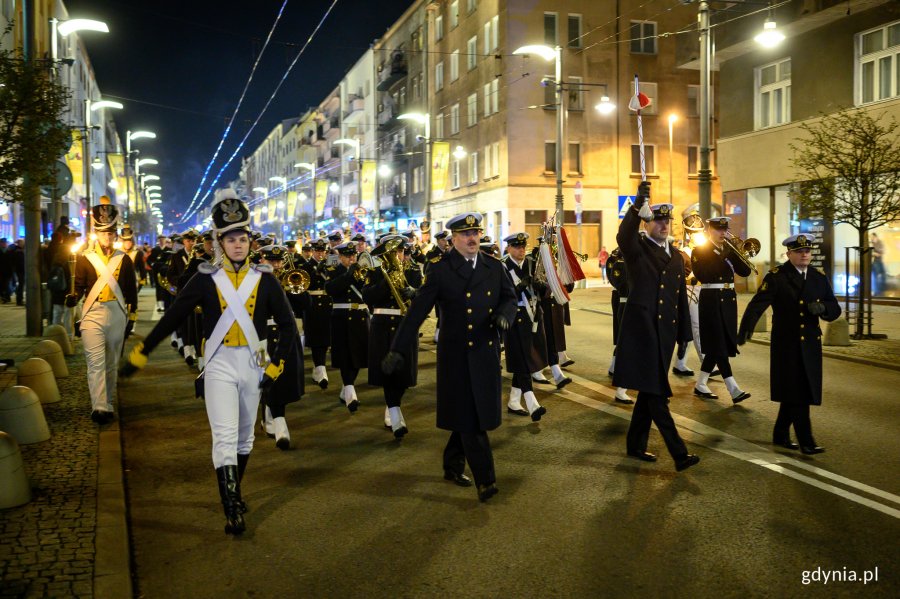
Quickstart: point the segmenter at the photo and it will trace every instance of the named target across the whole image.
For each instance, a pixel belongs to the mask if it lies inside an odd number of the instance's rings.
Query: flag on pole
[[[641,110],[647,108],[651,103],[650,98],[644,94],[640,92],[638,75],[636,74],[634,78],[634,87],[635,93],[629,102],[629,109],[635,112],[637,116],[638,139],[640,163],[641,175],[641,181],[646,181],[646,172],[645,153]],[[641,219],[647,222],[653,219],[652,212],[649,207],[649,198],[642,206],[639,212]]]

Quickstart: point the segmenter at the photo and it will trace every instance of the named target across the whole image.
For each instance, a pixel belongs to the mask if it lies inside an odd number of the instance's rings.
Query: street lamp
[[[158,160],[150,158],[145,158],[143,159],[138,159],[136,162],[136,167],[139,168],[142,166],[147,165],[151,166],[158,165]]]
[[[91,178],[91,173],[88,167],[90,162],[92,167],[94,162],[87,159],[91,154],[90,145],[91,139],[91,134],[94,128],[91,121],[91,113],[107,108],[122,109],[123,105],[117,102],[104,100],[98,100],[95,102],[89,98],[85,98],[84,103],[85,108],[84,115],[83,142],[84,168],[86,207],[88,213],[90,213],[92,205]],[[91,222],[88,217],[85,221],[85,231],[86,235],[90,233]]]
[[[333,180],[329,186],[329,190],[333,193],[336,193],[340,191],[340,187],[338,183],[334,181]]]
[[[566,107],[563,101],[562,63],[562,51],[558,45],[554,48],[544,45],[527,45],[514,50],[513,55],[536,55],[548,62],[552,60],[555,62],[555,101],[557,109],[555,160],[556,180],[556,200],[555,209],[559,224],[562,225],[564,220],[563,187],[562,170],[563,166],[564,134],[564,126],[566,115]]]
[[[452,154],[455,158],[459,161],[465,158],[469,154],[462,145],[457,145]]]
[[[785,35],[777,30],[776,22],[767,17],[764,23],[763,31],[756,35],[753,40],[765,48],[773,48],[780,44],[785,39]]]
[[[59,35],[66,36],[77,31],[92,31],[108,33],[109,31],[107,24],[101,21],[88,19],[71,19],[57,24],[57,30]]]
[[[669,203],[673,203],[673,169],[672,165],[673,161],[673,125],[678,119],[677,114],[670,114],[668,118],[668,130],[669,152]]]
[[[386,179],[391,177],[393,173],[391,168],[387,164],[383,164],[378,167],[378,175],[383,178]]]
[[[305,162],[299,162],[294,164],[294,168],[304,169],[310,171],[311,175],[310,182],[311,180],[311,194],[313,198],[315,198],[316,172],[316,164]],[[305,194],[301,194],[303,197],[299,199],[301,212],[303,211],[303,205],[307,198]],[[315,220],[315,201],[314,199],[312,213]]]
[[[594,107],[598,112],[603,115],[608,115],[615,111],[616,105],[612,102],[608,96],[602,95],[599,103]]]
[[[99,170],[104,168],[103,162],[102,162],[100,158],[95,156],[91,162],[91,167],[96,170]]]
[[[157,181],[161,178],[157,175],[149,174],[151,175],[145,175],[144,177],[144,181],[146,182],[153,181]]]
[[[269,190],[265,187],[255,187],[251,189],[254,192],[263,193],[261,194],[267,195]]]
[[[143,191],[148,192],[157,191],[162,189],[162,187],[158,185],[151,185],[149,186],[145,186]]]

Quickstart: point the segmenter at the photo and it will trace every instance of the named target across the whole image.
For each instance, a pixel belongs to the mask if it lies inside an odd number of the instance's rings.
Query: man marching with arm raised
[[[269,387],[282,371],[285,357],[290,350],[295,326],[293,315],[281,286],[268,265],[254,266],[248,261],[250,216],[247,206],[228,189],[225,197],[213,207],[212,214],[217,245],[215,264],[202,264],[157,325],[131,352],[121,374],[127,377],[146,365],[149,353],[193,311],[195,306],[202,306],[206,342],[204,380],[204,396],[213,439],[212,456],[226,518],[225,533],[240,534],[245,530],[243,515],[247,508],[242,500],[240,483],[254,443],[254,427],[260,396],[260,389]],[[278,329],[278,340],[270,359],[265,350],[267,321],[271,317]]]

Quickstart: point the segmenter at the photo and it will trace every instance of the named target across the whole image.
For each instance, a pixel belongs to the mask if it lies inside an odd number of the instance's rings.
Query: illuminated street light
[[[453,152],[453,156],[458,160],[464,159],[468,154],[464,147],[460,145],[457,145]]]
[[[609,97],[604,95],[602,96],[600,101],[595,107],[596,110],[603,115],[608,115],[612,113],[616,109],[616,105],[611,101]]]
[[[157,191],[162,189],[162,187],[158,185],[151,185],[146,187],[143,189],[147,192]]]
[[[108,100],[100,100],[98,101],[92,101],[90,105],[90,109],[93,113],[93,111],[101,110],[107,108],[119,109],[123,109],[124,105],[119,102]]]
[[[157,181],[161,178],[157,175],[151,175],[146,175],[144,176],[144,180],[145,182],[152,181]]]
[[[780,44],[785,39],[785,35],[777,30],[777,26],[775,21],[767,18],[764,23],[763,31],[756,35],[753,40],[765,48],[773,48]]]
[[[145,165],[149,165],[151,166],[158,165],[158,160],[150,158],[144,158],[136,160],[136,166],[139,168]]]
[[[333,182],[329,185],[329,189],[332,193],[336,193],[340,191],[340,187],[337,182]]]
[[[383,178],[388,178],[392,176],[392,169],[386,164],[381,164],[378,169],[378,174]]]
[[[133,132],[128,132],[128,140],[149,139],[156,139],[157,136],[156,133],[149,131],[137,131]]]
[[[107,33],[109,32],[107,24],[101,21],[88,19],[71,19],[57,24],[57,30],[59,34],[65,37],[72,33],[79,31],[93,31]]]
[[[251,191],[256,192],[264,194],[268,194],[268,189],[265,187],[255,187],[251,189],[253,190]]]
[[[92,161],[91,163],[91,167],[96,170],[99,170],[104,168],[104,164],[103,163],[99,157],[95,157]]]
[[[287,183],[287,178],[279,176],[273,176],[269,178],[269,181],[273,181],[279,183],[283,185]]]

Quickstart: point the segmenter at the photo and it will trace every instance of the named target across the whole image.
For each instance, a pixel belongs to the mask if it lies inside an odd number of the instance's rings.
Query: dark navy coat
[[[616,352],[616,365],[613,380],[613,385],[671,398],[672,394],[668,379],[668,370],[676,342],[690,341],[692,337],[686,292],[683,260],[679,252],[671,247],[669,255],[653,241],[638,234],[640,219],[635,208],[630,208],[618,227],[617,242],[626,263],[629,292],[622,319]]]
[[[822,350],[819,317],[809,313],[806,307],[810,302],[818,300],[824,303],[826,311],[820,318],[829,322],[837,319],[841,313],[841,309],[834,295],[827,277],[819,271],[811,267],[807,268],[806,281],[792,264],[786,262],[768,273],[744,313],[740,326],[741,333],[749,337],[759,319],[770,305],[773,311],[770,358],[770,392],[772,401],[820,406],[822,398]]]
[[[546,368],[548,364],[546,339],[544,333],[542,308],[540,298],[546,291],[545,287],[535,283],[525,286],[520,282],[515,288],[518,303],[523,304],[527,298],[533,297],[533,321],[525,305],[518,305],[515,319],[505,336],[506,372],[528,375]],[[510,273],[515,273],[520,281],[526,276],[533,276],[535,271],[535,260],[526,254],[521,269],[508,254],[501,261]]]
[[[501,392],[500,335],[492,320],[498,312],[513,322],[516,315],[516,297],[512,282],[503,265],[498,259],[479,253],[474,268],[453,248],[430,267],[425,281],[414,300],[393,341],[392,350],[403,354],[413,347],[421,325],[434,306],[440,306],[441,328],[437,349],[437,427],[447,430],[465,432],[493,430],[501,424]]]
[[[368,359],[368,341],[369,315],[362,296],[363,286],[344,265],[336,265],[324,287],[334,304],[351,304],[353,309],[331,309],[331,345],[332,367],[337,368],[366,368]]]
[[[737,355],[737,308],[736,293],[733,286],[735,274],[745,277],[750,275],[752,269],[731,253],[729,246],[716,247],[711,241],[695,248],[690,256],[693,274],[699,282],[713,284],[731,284],[731,289],[718,289],[700,288],[698,311],[699,317],[700,345],[705,355],[733,357]]]

